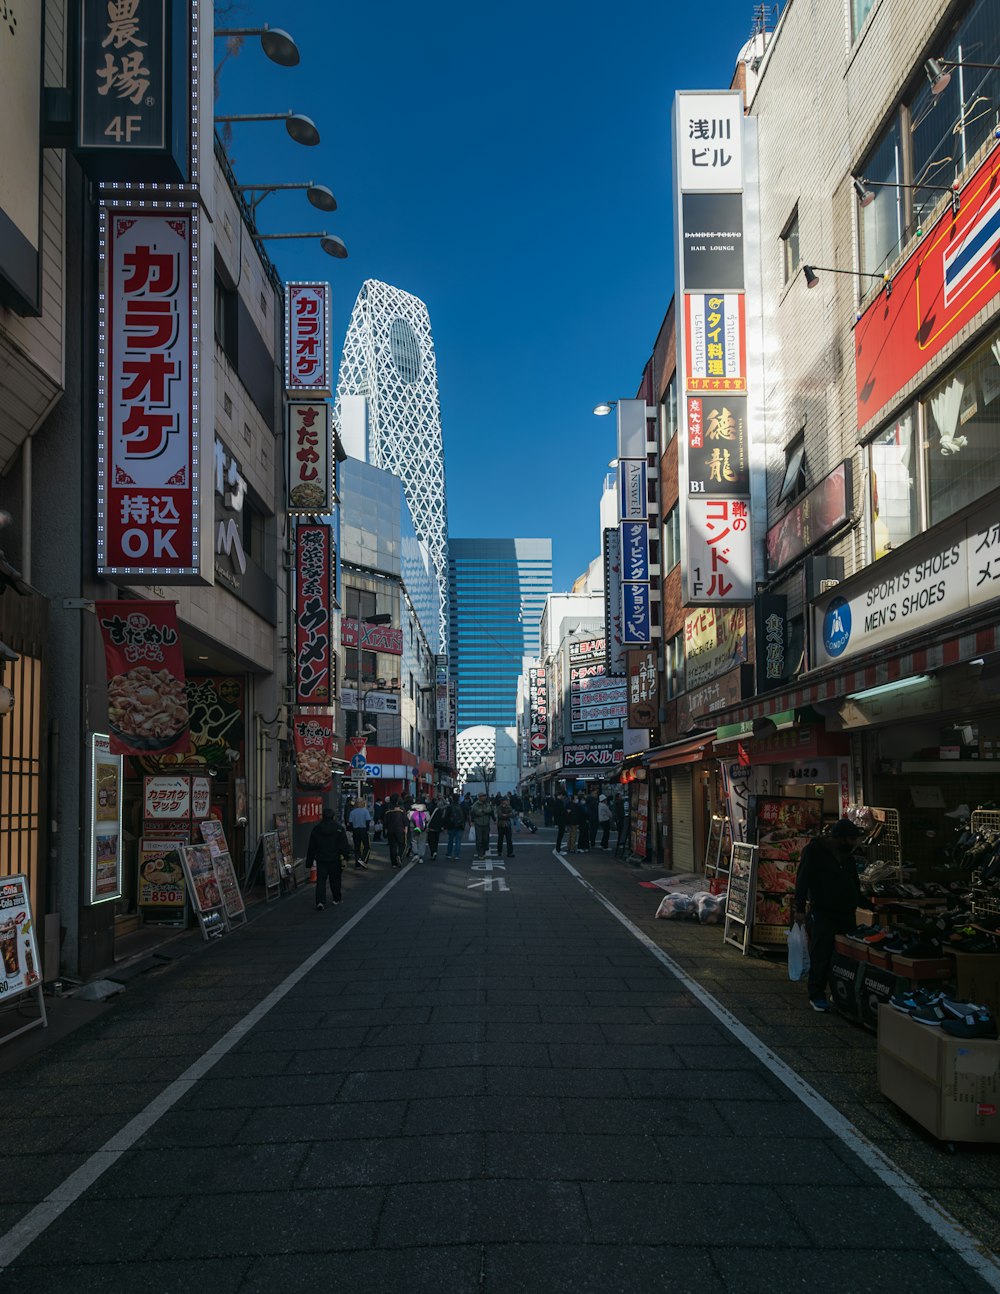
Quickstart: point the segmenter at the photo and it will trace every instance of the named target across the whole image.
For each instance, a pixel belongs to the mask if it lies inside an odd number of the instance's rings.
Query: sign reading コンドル
[[[194,205],[163,200],[156,211],[116,205],[102,208],[104,288],[100,297],[100,344],[102,355],[98,404],[99,573],[110,577],[141,576],[167,583],[194,583],[206,580],[211,546],[201,545],[198,340],[198,208]]]

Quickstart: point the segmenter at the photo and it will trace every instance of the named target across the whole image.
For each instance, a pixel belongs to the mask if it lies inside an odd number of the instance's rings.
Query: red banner
[[[110,748],[113,754],[141,756],[150,753],[187,752],[190,748],[188,703],[185,688],[185,671],[174,602],[119,600],[94,603],[105,651],[108,694]]]
[[[361,646],[363,650],[396,655],[403,655],[403,630],[364,621],[362,625],[362,633]],[[344,617],[341,623],[341,646],[358,647],[358,623],[356,619]]]
[[[331,641],[330,623],[335,591],[335,557],[332,528],[324,524],[299,524],[296,531],[296,594],[295,617],[296,655],[296,704],[300,706],[328,706],[335,696],[334,657]]]
[[[332,787],[332,760],[334,753],[334,718],[327,715],[299,715],[292,720],[297,782],[300,788],[314,793],[329,791]]]
[[[961,210],[956,218],[949,208],[933,227],[926,231],[916,250],[893,276],[891,296],[881,290],[862,317],[855,331],[858,427],[864,427],[1000,290],[1000,188],[1000,148],[996,148],[961,192]]]

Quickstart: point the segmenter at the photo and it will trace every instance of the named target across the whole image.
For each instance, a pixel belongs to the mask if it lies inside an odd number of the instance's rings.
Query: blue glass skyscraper
[[[517,687],[524,656],[537,656],[539,649],[539,622],[546,598],[552,591],[552,539],[450,539],[448,549],[450,620],[450,667],[457,684],[458,731],[479,724],[502,728],[516,724]]]

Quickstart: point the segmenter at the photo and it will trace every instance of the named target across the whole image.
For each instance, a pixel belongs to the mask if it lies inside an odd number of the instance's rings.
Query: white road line
[[[1000,1264],[991,1252],[973,1236],[932,1197],[868,1139],[844,1116],[743,1024],[589,882],[562,855],[553,850],[555,856],[576,880],[596,898],[624,927],[776,1077],[801,1101],[905,1203],[995,1291],[1000,1291]]]
[[[128,1150],[239,1042],[380,902],[413,866],[412,861],[390,879],[379,892],[224,1035],[42,1201],[0,1238],[0,1274]]]

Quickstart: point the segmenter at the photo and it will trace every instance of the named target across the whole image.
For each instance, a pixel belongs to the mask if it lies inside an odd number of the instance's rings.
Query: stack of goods
[[[714,895],[705,891],[699,891],[690,895],[678,892],[667,894],[661,901],[655,914],[656,918],[675,919],[688,918],[697,920],[702,924],[721,924],[725,915],[726,895]]]
[[[1000,1036],[994,1016],[989,1006],[975,1003],[957,1001],[941,992],[931,992],[927,990],[905,990],[891,997],[889,1003],[895,1010],[928,1027],[939,1028],[953,1037],[968,1038],[996,1039]]]

